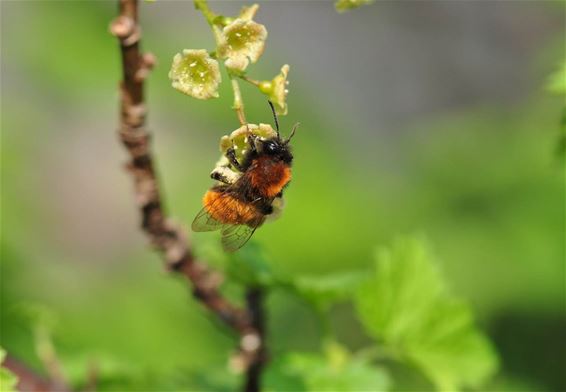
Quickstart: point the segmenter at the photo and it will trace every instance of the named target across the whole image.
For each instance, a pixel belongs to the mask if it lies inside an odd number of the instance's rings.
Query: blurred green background
[[[336,13],[331,2],[268,1],[262,4],[257,19],[270,33],[262,62],[250,69],[250,76],[269,80],[285,62],[290,64],[289,116],[280,119],[286,131],[298,120],[302,123],[294,142],[295,160],[293,181],[286,194],[287,207],[282,219],[259,230],[254,237],[266,249],[275,270],[291,275],[328,273],[368,267],[374,248],[403,233],[425,233],[442,261],[442,270],[452,290],[469,301],[501,356],[502,368],[488,390],[531,391],[566,391],[566,319],[564,313],[564,164],[555,154],[563,98],[550,95],[544,89],[548,77],[564,59],[564,6],[557,2],[381,2],[344,14]],[[52,314],[54,341],[72,379],[82,379],[89,361],[104,363],[108,372],[136,374],[139,379],[163,372],[175,377],[224,367],[233,345],[230,333],[217,326],[192,298],[184,283],[166,274],[157,255],[151,252],[140,230],[130,179],[122,168],[127,157],[116,137],[120,68],[118,46],[107,27],[118,9],[113,1],[1,1],[2,44],[1,345],[17,357],[38,368],[27,307],[39,304]],[[185,96],[171,88],[167,76],[172,56],[184,48],[213,48],[212,34],[190,1],[162,1],[142,3],[143,47],[159,58],[147,86],[149,120],[168,210],[185,225],[199,212],[201,196],[211,183],[208,175],[218,157],[218,139],[237,127],[228,83],[222,84],[221,99],[203,102]],[[283,349],[312,350],[318,348],[319,325],[306,306],[295,298],[275,291],[269,298],[269,341],[274,354]],[[347,305],[333,308],[331,316],[338,336],[352,348],[362,347],[368,341]],[[247,86],[243,92],[250,122],[272,122],[264,97]],[[217,234],[193,235],[195,248],[202,253],[218,241]],[[243,2],[211,2],[219,12],[234,13]],[[397,389],[414,389],[409,378]]]

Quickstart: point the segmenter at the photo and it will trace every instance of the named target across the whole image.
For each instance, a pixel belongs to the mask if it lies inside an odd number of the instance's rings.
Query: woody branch
[[[119,0],[119,16],[111,23],[110,32],[119,39],[122,64],[122,80],[120,86],[121,103],[119,137],[129,154],[130,159],[127,168],[135,184],[135,200],[141,216],[142,228],[152,244],[161,254],[168,269],[181,275],[189,281],[194,295],[204,306],[240,335],[240,343],[238,359],[247,375],[245,390],[250,392],[259,390],[259,372],[265,359],[262,320],[257,317],[261,304],[256,301],[248,302],[248,308],[244,309],[237,307],[222,296],[218,287],[222,279],[218,273],[214,273],[203,263],[196,260],[182,228],[171,221],[164,210],[160,187],[154,165],[154,160],[150,147],[150,136],[146,128],[146,108],[144,100],[144,81],[155,62],[153,55],[141,53],[140,46],[141,31],[138,21],[138,0]]]

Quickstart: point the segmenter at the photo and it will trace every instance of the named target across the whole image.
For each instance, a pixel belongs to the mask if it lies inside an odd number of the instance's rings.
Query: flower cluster
[[[259,7],[256,3],[249,7],[244,7],[236,17],[228,17],[216,14],[209,9],[206,0],[195,0],[195,5],[205,16],[213,31],[216,41],[215,51],[209,52],[205,49],[195,50],[186,49],[175,55],[169,75],[173,87],[178,90],[197,99],[207,99],[219,97],[218,88],[222,80],[219,69],[219,61],[223,62],[231,79],[239,78],[253,84],[272,101],[278,113],[282,115],[287,114],[287,102],[286,104],[289,66],[284,64],[280,73],[271,80],[258,81],[251,79],[246,75],[249,65],[257,62],[263,54],[268,33],[264,25],[257,23],[254,19]],[[240,107],[241,97],[235,98],[235,108]],[[240,91],[235,91],[236,96]]]

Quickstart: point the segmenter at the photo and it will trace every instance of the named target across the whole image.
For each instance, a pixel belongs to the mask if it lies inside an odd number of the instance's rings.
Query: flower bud
[[[268,98],[274,105],[278,114],[283,115],[287,115],[287,106],[286,99],[288,92],[288,82],[287,78],[290,66],[286,64],[281,68],[281,72],[274,78],[270,81],[261,81],[258,86],[261,92],[268,96]]]

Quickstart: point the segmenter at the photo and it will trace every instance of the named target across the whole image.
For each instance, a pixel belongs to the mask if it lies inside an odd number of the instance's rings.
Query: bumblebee
[[[219,183],[206,192],[203,198],[203,208],[197,215],[192,224],[192,231],[199,232],[221,230],[222,244],[225,251],[233,252],[241,248],[274,211],[274,201],[281,201],[283,191],[291,179],[291,166],[293,157],[289,143],[299,124],[294,125],[291,133],[287,139],[283,140],[280,135],[278,121],[272,104],[269,102],[274,116],[276,131],[276,136],[264,138],[247,130],[245,140],[247,147],[242,157],[238,159],[234,145],[226,149],[225,156],[230,165],[236,172],[235,176],[230,176],[219,170],[212,171],[211,177]]]

